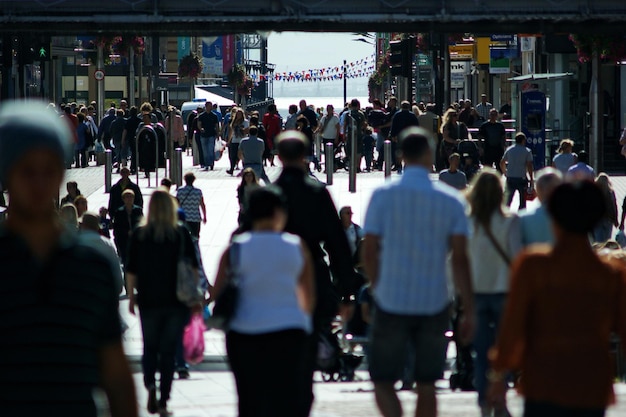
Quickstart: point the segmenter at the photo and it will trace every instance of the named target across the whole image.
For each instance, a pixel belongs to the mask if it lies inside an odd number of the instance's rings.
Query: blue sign
[[[190,54],[191,50],[191,38],[189,37],[178,37],[177,39],[178,51],[178,59],[179,63],[182,59],[182,58]]]
[[[514,35],[512,34],[491,34],[490,38],[492,42],[513,42],[514,40]]]
[[[521,119],[521,130],[527,137],[527,147],[532,151],[533,157],[533,162],[535,170],[545,167],[546,144],[545,137],[546,95],[540,91],[527,91],[521,93],[521,101],[520,105]]]

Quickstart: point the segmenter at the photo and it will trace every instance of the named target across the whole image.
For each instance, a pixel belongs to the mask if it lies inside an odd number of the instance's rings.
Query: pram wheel
[[[339,373],[335,372],[327,372],[321,371],[322,380],[325,382],[336,382],[340,379]]]

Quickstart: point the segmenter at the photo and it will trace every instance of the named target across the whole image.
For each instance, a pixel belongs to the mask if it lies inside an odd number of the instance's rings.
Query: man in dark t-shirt
[[[498,113],[497,109],[491,109],[489,113],[489,120],[485,122],[480,126],[479,131],[480,142],[483,152],[482,161],[483,165],[490,167],[495,163],[496,169],[500,170],[500,165],[499,163],[503,156],[506,145],[506,131],[504,125],[497,121]]]
[[[0,291],[0,382],[0,414],[8,416],[35,417],[43,415],[73,417],[96,417],[98,413],[92,394],[97,387],[106,394],[112,417],[137,417],[137,411],[134,382],[122,346],[118,302],[118,288],[110,261],[81,237],[64,229],[53,204],[63,179],[65,158],[71,154],[71,133],[64,122],[37,103],[13,102],[0,107],[0,181],[8,190],[10,196],[7,219],[0,227],[0,264],[2,268]]]
[[[403,130],[409,127],[419,127],[419,121],[416,115],[411,110],[411,104],[407,101],[402,101],[400,111],[395,113],[392,119],[391,128],[389,135],[392,142],[392,149],[393,155],[396,155],[397,144],[397,138]],[[398,173],[402,173],[402,161],[396,156],[395,161],[395,165],[393,169],[398,171]]]
[[[217,138],[217,133],[221,131],[220,122],[217,115],[212,110],[212,102],[206,102],[205,107],[205,111],[198,115],[197,120],[198,131],[200,132],[200,138],[204,159],[203,165],[205,170],[212,169],[214,168],[214,163],[215,153],[214,149],[215,145],[215,141]]]

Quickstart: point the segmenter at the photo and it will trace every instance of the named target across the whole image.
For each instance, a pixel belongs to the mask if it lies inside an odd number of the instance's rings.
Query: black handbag
[[[210,326],[224,331],[228,330],[230,322],[235,314],[239,298],[240,289],[239,288],[239,278],[236,271],[239,258],[239,252],[240,248],[238,243],[232,243],[229,250],[229,260],[230,266],[227,275],[227,281],[221,293],[217,296],[210,321]]]

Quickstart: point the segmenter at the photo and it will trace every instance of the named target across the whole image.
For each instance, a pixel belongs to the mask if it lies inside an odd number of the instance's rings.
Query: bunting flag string
[[[249,75],[254,82],[258,82],[272,79],[276,81],[291,82],[315,82],[326,81],[343,80],[344,76],[348,79],[368,77],[376,71],[376,62],[375,55],[370,56],[353,62],[346,63],[345,70],[343,64],[339,66],[305,70],[284,72],[276,71],[272,73],[261,74],[255,73]]]

